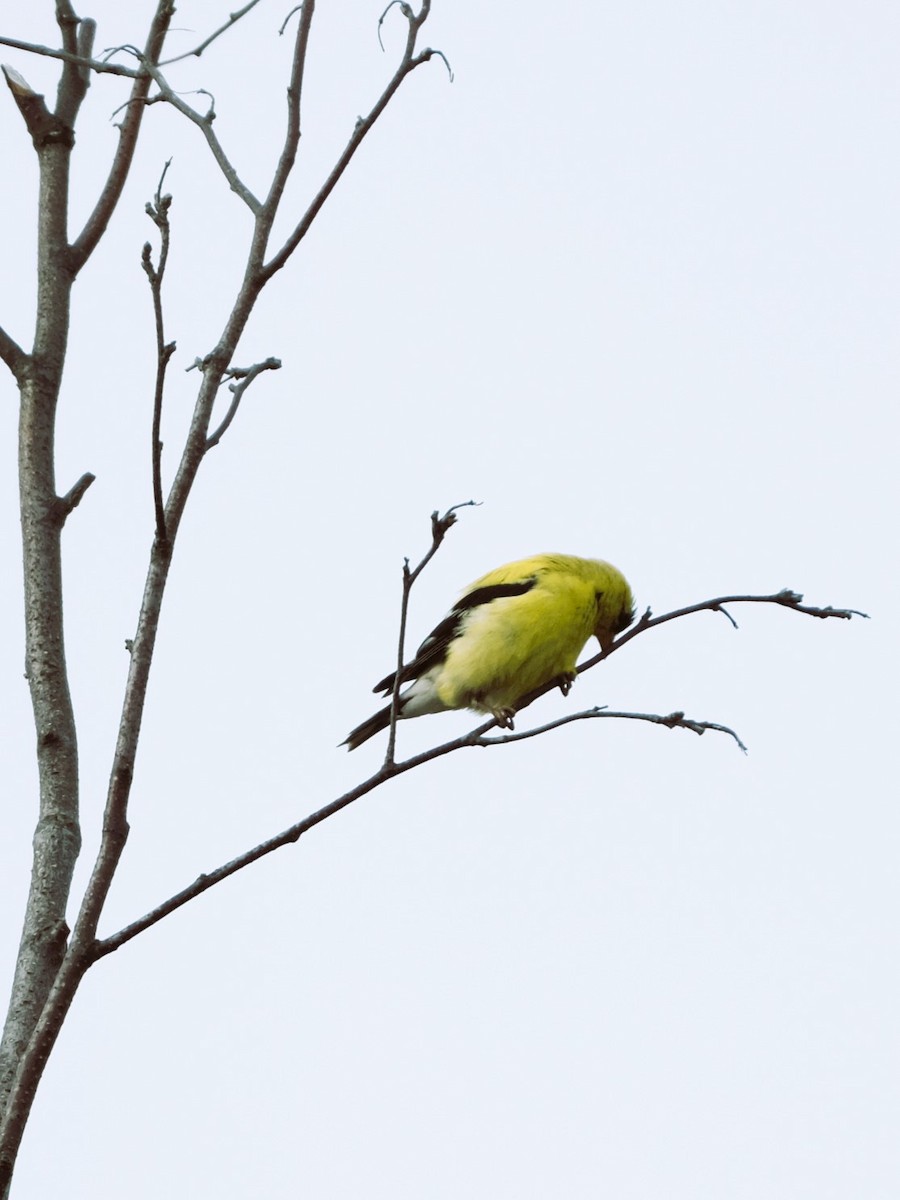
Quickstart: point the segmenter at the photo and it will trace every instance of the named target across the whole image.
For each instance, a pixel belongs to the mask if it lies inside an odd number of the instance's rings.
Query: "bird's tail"
[[[391,705],[387,705],[354,729],[351,732],[341,745],[346,745],[350,752],[382,730],[388,727],[390,723]]]

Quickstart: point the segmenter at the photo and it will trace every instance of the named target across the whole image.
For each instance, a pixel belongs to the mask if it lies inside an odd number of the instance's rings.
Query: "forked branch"
[[[260,276],[266,281],[284,266],[304,237],[362,143],[406,77],[433,57],[440,57],[446,66],[446,57],[440,52],[429,48],[417,53],[418,36],[430,13],[431,0],[424,0],[417,13],[405,2],[399,5],[407,21],[407,40],[402,57],[391,79],[367,115],[357,120],[346,147],[329,175],[282,247],[265,265]],[[302,65],[305,55],[305,41],[295,60],[300,65],[289,94],[290,117],[289,124],[299,138],[300,104],[302,81]],[[265,206],[278,205],[292,160],[288,155],[288,160],[279,167]],[[304,20],[311,18],[314,0],[306,0],[301,6],[301,22],[298,34],[298,48],[304,35]]]
[[[225,373],[226,378],[239,381],[229,385],[232,396],[230,404],[220,424],[207,439],[205,446],[207,451],[218,444],[236,416],[240,403],[246,391],[256,378],[265,371],[281,369],[282,363],[278,358],[271,357],[248,368],[230,368]]]
[[[743,752],[747,754],[747,747],[733,729],[718,723],[687,718],[684,712],[675,712],[665,715],[608,710],[605,706],[599,706],[570,714],[539,726],[522,731],[505,732],[493,737],[479,736],[473,744],[484,746],[498,745],[535,737],[574,722],[602,718],[645,722],[673,729],[678,728],[685,729],[700,735],[708,731],[720,732],[729,735]]]
[[[190,57],[195,57],[199,58],[210,45],[229,30],[258,4],[260,0],[250,0],[244,7],[230,14],[227,21],[204,39],[200,44],[190,50],[166,60],[159,65],[166,66],[185,60]]]
[[[209,889],[285,845],[295,843],[306,832],[395,777],[461,749],[497,747],[535,737],[579,721],[603,719],[638,721],[675,729],[686,729],[700,736],[708,731],[726,734],[746,753],[746,747],[735,730],[719,723],[688,718],[684,712],[661,714],[617,711],[596,707],[560,717],[537,727],[519,731],[505,730],[493,736],[487,735],[499,725],[493,717],[462,736],[450,740],[399,763],[394,758],[398,688],[403,662],[404,635],[411,588],[444,541],[446,534],[456,522],[456,511],[475,502],[469,501],[450,509],[442,516],[432,513],[432,544],[415,569],[410,570],[408,560],[404,560],[398,664],[394,686],[388,752],[382,766],[370,778],[293,825],[219,867],[198,877],[195,881],[141,917],[114,934],[97,942],[93,951],[98,958],[107,955]],[[619,637],[610,650],[583,663],[578,672],[589,670],[638,635],[658,625],[701,611],[724,611],[724,604],[749,603],[772,603],[814,617],[846,619],[866,615],[851,609],[821,608],[803,604],[801,595],[787,590],[765,596],[737,594],[708,600],[653,618],[648,610],[635,627]],[[559,685],[555,679],[517,702],[519,713],[542,695]]]
[[[210,97],[210,105],[205,114],[199,113],[171,88],[161,71],[154,63],[142,57],[143,66],[159,90],[159,97],[178,111],[200,129],[215,160],[232,191],[241,198],[255,216],[259,213],[261,203],[239,176],[214,131],[213,124],[216,118],[214,98],[202,88],[199,93]]]
[[[453,506],[440,516],[437,510],[431,514],[432,544],[415,569],[410,571],[408,558],[404,559],[397,657],[397,665],[391,697],[391,715],[385,761],[386,766],[393,764],[396,739],[396,729],[399,710],[399,698],[405,654],[405,640],[410,592],[415,582],[441,546],[446,535],[457,521],[457,512],[463,507],[476,506],[479,502],[470,500]]]
[[[0,44],[20,51],[54,59],[100,74],[109,74],[127,78],[136,79],[140,77],[140,70],[105,60],[94,59],[79,53],[0,35]]]
[[[101,238],[118,203],[128,175],[135,150],[151,81],[150,75],[145,69],[133,74],[134,82],[126,109],[126,114],[119,128],[119,141],[105,184],[81,233],[72,245],[70,252],[70,269],[76,274],[92,253]],[[174,11],[172,0],[158,0],[146,41],[142,57],[143,64],[155,64],[160,56]],[[98,69],[91,61],[90,67],[93,71]]]
[[[8,1100],[0,1125],[0,1196],[8,1185],[19,1146],[43,1070],[84,974],[95,961],[135,934],[137,929],[115,942],[96,942],[98,924],[128,835],[128,804],[160,614],[180,523],[203,457],[228,429],[247,389],[262,371],[278,367],[276,358],[236,369],[232,362],[260,291],[293,253],[361,143],[407,75],[437,52],[415,50],[417,35],[429,11],[429,0],[410,16],[406,54],[368,117],[357,123],[350,142],[280,251],[265,265],[269,238],[299,144],[300,96],[314,0],[304,0],[295,44],[289,99],[289,118],[281,156],[264,206],[241,181],[212,132],[213,109],[204,118],[182,102],[169,87],[159,68],[163,45],[174,11],[173,0],[158,0],[143,51],[120,47],[137,58],[138,68],[130,70],[90,58],[93,25],[81,27],[68,0],[56,0],[63,49],[49,53],[65,63],[56,114],[19,75],[6,75],[36,147],[72,149],[74,116],[92,72],[126,75],[133,83],[107,179],[79,237],[68,246],[64,204],[42,210],[44,245],[53,251],[45,257],[61,300],[45,306],[45,316],[60,329],[47,343],[64,349],[70,284],[97,245],[122,194],[154,81],[162,97],[200,126],[226,178],[254,214],[254,227],[242,281],[215,347],[202,359],[203,372],[187,436],[168,494],[163,504],[160,425],[165,369],[174,347],[164,339],[160,296],[168,245],[167,200],[159,188],[151,212],[164,242],[157,266],[146,252],[144,266],[155,294],[158,360],[153,429],[153,466],[156,527],[136,629],[129,642],[130,658],[103,819],[100,844],[70,937],[62,919],[39,923],[48,946],[46,988],[34,989],[30,960],[20,956],[22,983],[31,1004],[27,1022],[18,1021],[8,1058],[13,1070],[1,1080]],[[52,532],[51,563],[58,559],[59,527],[91,482],[87,474],[61,499],[52,490],[52,436],[40,443],[49,448],[34,507],[36,530]],[[214,875],[213,884],[299,834],[390,776],[384,769],[376,778]],[[44,740],[50,752],[67,751],[72,785],[58,773],[44,772],[58,790],[65,783],[72,795],[74,817],[62,832],[77,833],[77,777],[73,734]],[[26,387],[31,360],[7,333],[0,333],[0,354]],[[209,432],[217,397],[224,380],[232,380],[232,400],[219,426]],[[212,884],[203,880],[164,906],[168,912]],[[53,895],[54,909],[65,915],[69,875]],[[68,174],[56,180],[53,196],[68,198]],[[61,686],[65,686],[60,619],[58,639]],[[54,403],[64,360],[60,352],[52,399]],[[72,866],[78,848],[72,835],[68,852]],[[48,509],[61,518],[54,525],[44,519]],[[45,686],[32,669],[32,690]],[[413,761],[392,768],[393,773],[412,769]],[[34,878],[41,886],[46,875],[36,868]],[[162,914],[139,923],[144,929]],[[56,702],[53,713],[70,711]],[[234,20],[254,6],[246,3]],[[42,47],[22,46],[36,54]],[[214,36],[233,26],[230,20]]]

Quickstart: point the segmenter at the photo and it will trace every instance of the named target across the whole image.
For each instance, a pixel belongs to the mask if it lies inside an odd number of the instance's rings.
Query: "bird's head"
[[[616,636],[625,630],[634,620],[635,612],[634,599],[629,584],[617,569],[608,564],[597,564],[605,567],[605,578],[602,587],[596,588],[597,614],[594,632],[604,653],[610,649]]]

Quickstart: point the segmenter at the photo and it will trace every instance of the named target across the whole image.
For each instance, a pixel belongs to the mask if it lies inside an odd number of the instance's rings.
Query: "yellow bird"
[[[400,671],[400,684],[413,681],[398,697],[398,717],[403,719],[450,710],[466,708],[492,715],[501,726],[511,728],[518,700],[554,679],[566,695],[575,677],[576,660],[590,636],[596,636],[604,652],[634,618],[632,589],[618,569],[603,561],[556,554],[541,554],[499,567],[473,583],[420,646],[414,659]],[[344,743],[351,751],[390,724],[389,704],[353,730]],[[391,695],[396,673],[389,674],[372,691]]]

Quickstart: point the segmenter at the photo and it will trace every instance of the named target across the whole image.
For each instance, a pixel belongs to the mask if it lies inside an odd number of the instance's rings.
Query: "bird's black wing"
[[[450,612],[422,642],[413,660],[402,668],[400,675],[401,684],[421,676],[444,660],[448,646],[458,635],[465,616],[469,610],[491,602],[497,598],[521,595],[531,590],[537,581],[536,575],[526,579],[511,583],[496,584],[478,588],[461,597],[454,605]],[[393,690],[396,672],[392,672],[374,687],[373,691],[388,694]]]

